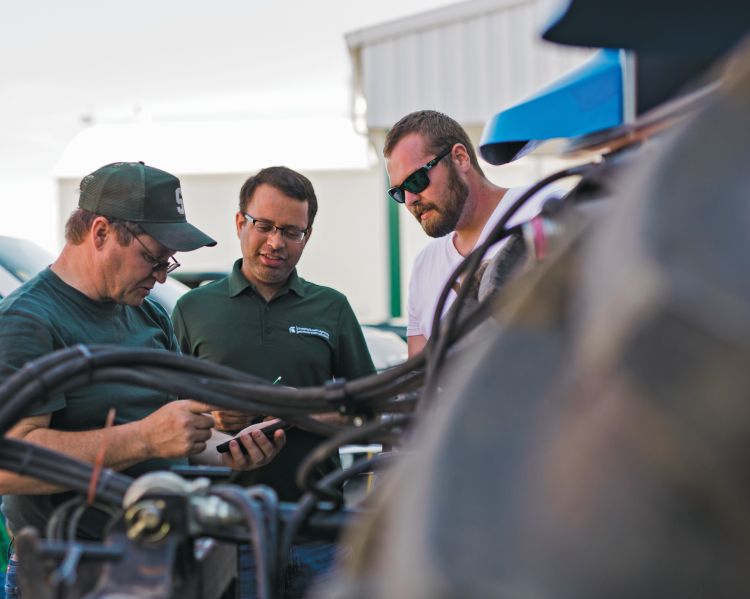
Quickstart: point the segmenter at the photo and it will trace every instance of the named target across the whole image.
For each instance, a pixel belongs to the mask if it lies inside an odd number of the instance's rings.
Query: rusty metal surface
[[[81,560],[73,571],[65,580],[58,580],[55,585],[55,573],[59,571],[61,563],[70,552],[71,546],[58,543],[50,550],[34,529],[25,527],[15,538],[14,548],[19,562],[19,585],[23,590],[23,596],[38,599],[78,599],[93,587],[101,572],[104,561],[119,553],[119,549],[114,547],[111,555],[101,555],[91,560],[91,554]]]

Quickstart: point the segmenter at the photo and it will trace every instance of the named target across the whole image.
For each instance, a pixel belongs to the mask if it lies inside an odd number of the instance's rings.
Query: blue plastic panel
[[[494,116],[485,126],[480,144],[480,151],[484,159],[493,164],[502,164],[518,158],[531,148],[530,143],[549,139],[577,137],[623,124],[623,81],[619,50],[606,49],[600,51],[585,64],[524,101]]]

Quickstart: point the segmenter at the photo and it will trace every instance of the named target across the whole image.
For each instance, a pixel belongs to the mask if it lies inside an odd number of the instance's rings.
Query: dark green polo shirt
[[[202,358],[262,377],[271,382],[282,376],[280,384],[297,387],[318,386],[334,378],[355,379],[375,372],[360,326],[345,296],[338,291],[307,282],[293,271],[286,285],[270,302],[266,302],[241,272],[241,260],[237,260],[229,276],[186,293],[178,302],[173,315],[174,329],[183,353]],[[275,489],[283,501],[294,501],[301,495],[293,480],[298,464],[324,438],[295,428],[288,433],[286,446],[268,466],[251,473],[251,482],[269,485]]]

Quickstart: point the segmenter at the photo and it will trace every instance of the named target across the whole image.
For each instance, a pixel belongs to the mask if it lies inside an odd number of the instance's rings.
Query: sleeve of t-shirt
[[[422,329],[422,313],[425,308],[420,297],[420,277],[424,277],[423,269],[424,256],[422,251],[417,256],[413,264],[408,288],[407,309],[407,336],[412,336],[421,335],[428,337],[428,333]]]
[[[170,341],[170,345],[168,349],[176,353],[181,353],[181,351],[171,319],[169,319],[168,326],[168,333]]]
[[[416,290],[415,274],[413,271],[409,284],[409,289],[407,303],[407,336],[424,335],[426,334],[421,330],[419,309]]]
[[[172,314],[172,322],[178,346],[178,351],[185,355],[192,355],[187,329],[179,301],[176,305]]]
[[[338,346],[335,350],[334,359],[334,370],[333,375],[337,378],[343,378],[351,380],[375,373],[375,369],[359,323],[348,301],[343,298],[338,321]]]
[[[11,376],[22,368],[28,362],[34,360],[55,350],[52,334],[47,326],[32,315],[22,312],[5,312],[0,319],[0,382],[4,382]],[[65,397],[61,392],[46,399],[40,404],[36,404],[24,413],[24,416],[46,414],[56,411],[65,407]]]
[[[176,353],[180,353],[180,351],[176,337],[172,319],[164,306],[149,298],[147,306],[144,302],[144,308],[149,309],[151,317],[155,319],[159,326],[162,330],[167,340],[165,344],[165,349]]]

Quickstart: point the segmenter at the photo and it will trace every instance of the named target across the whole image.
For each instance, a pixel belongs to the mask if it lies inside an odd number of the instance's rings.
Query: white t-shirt
[[[413,265],[409,286],[407,336],[422,335],[429,339],[434,314],[440,294],[449,276],[464,258],[457,250],[453,242],[456,232],[452,232],[429,243],[417,256]],[[507,209],[526,191],[527,187],[509,188],[486,223],[476,245],[480,245],[486,238]],[[529,220],[539,213],[544,201],[554,194],[541,192],[530,198],[510,220],[509,226],[515,226]],[[504,244],[505,240],[492,246],[485,255],[485,259],[491,259]],[[456,291],[450,290],[441,318],[456,298]]]

